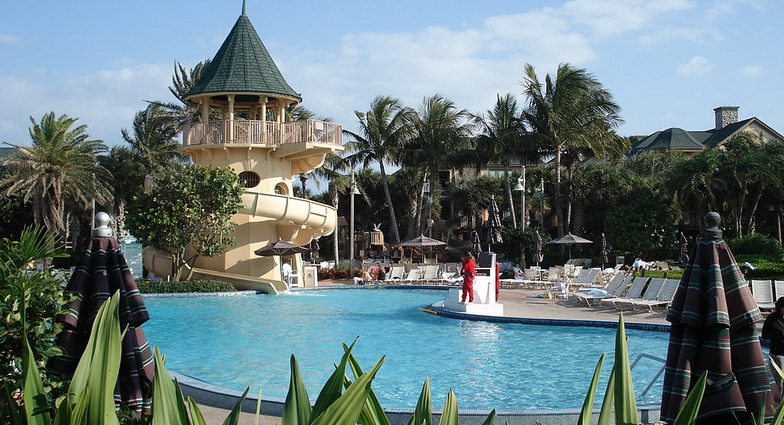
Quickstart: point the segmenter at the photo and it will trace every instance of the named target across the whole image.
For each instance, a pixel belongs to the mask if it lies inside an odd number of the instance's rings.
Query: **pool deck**
[[[612,308],[600,307],[589,307],[574,300],[560,300],[555,301],[536,297],[543,294],[543,290],[525,289],[501,289],[499,302],[504,305],[504,317],[539,319],[550,319],[590,321],[601,321],[617,323],[619,315],[618,311]],[[624,311],[624,320],[628,323],[632,322],[658,324],[668,324],[665,319],[665,309],[659,308],[652,313],[647,311]],[[221,424],[229,414],[228,410],[199,404],[207,424]],[[281,423],[281,417],[261,415],[259,425],[276,425]],[[255,415],[242,412],[239,424],[244,425],[253,425],[255,421]],[[328,286],[341,287],[354,285],[352,281],[319,282],[320,287]],[[412,409],[417,400],[412,400]],[[442,406],[434,406],[437,410]]]

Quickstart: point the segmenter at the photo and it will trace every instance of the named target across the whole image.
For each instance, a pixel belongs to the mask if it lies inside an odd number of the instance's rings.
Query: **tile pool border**
[[[200,404],[229,410],[233,408],[243,394],[239,391],[214,385],[196,378],[171,370],[170,375],[178,381],[185,396],[191,397]],[[502,323],[517,323],[543,325],[580,326],[615,328],[618,324],[612,321],[526,318],[516,317],[496,317],[452,312],[436,306],[427,306],[433,313],[447,318]],[[543,410],[525,409],[517,411],[497,411],[497,422],[512,425],[530,425],[540,421],[548,425],[575,424],[581,409],[551,409]],[[347,285],[337,287],[293,288],[290,292],[354,289],[425,289],[448,290],[446,286],[422,285]],[[264,294],[259,291],[236,291],[232,292],[146,294],[143,297],[158,298],[221,296],[250,296]],[[284,398],[261,396],[261,413],[268,416],[282,417],[285,402]],[[482,425],[490,410],[472,409],[462,409],[459,414],[461,425]],[[384,408],[392,425],[405,425],[414,412],[414,408]],[[640,423],[650,423],[659,420],[660,404],[638,405]],[[625,322],[626,328],[662,332],[669,332],[669,325],[634,322]],[[242,412],[255,413],[258,400],[257,396],[249,393],[241,407]],[[440,421],[441,410],[433,409],[435,423]]]

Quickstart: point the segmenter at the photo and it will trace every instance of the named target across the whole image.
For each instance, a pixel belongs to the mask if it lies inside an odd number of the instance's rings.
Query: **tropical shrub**
[[[63,313],[73,297],[60,286],[62,282],[51,274],[47,268],[39,271],[31,271],[26,269],[31,262],[56,255],[55,239],[42,228],[27,228],[22,231],[19,240],[0,239],[0,315],[3,319],[0,324],[0,393],[7,391],[11,394],[18,393],[23,387],[22,361],[23,355],[23,339],[28,340],[27,345],[42,368],[48,358],[62,353],[61,349],[55,345],[55,337],[62,330],[62,325],[54,319]],[[39,377],[46,392],[58,393],[60,385],[58,380],[48,378],[42,371]],[[5,398],[0,398],[0,422],[6,423],[10,420],[9,401]]]
[[[228,292],[237,290],[233,285],[227,282],[218,280],[201,280],[179,281],[145,280],[135,280],[141,293],[177,293],[200,292]]]
[[[777,257],[779,261],[784,253],[784,250],[775,238],[759,233],[755,233],[739,238],[727,240],[727,243],[735,256],[744,255],[768,255]]]

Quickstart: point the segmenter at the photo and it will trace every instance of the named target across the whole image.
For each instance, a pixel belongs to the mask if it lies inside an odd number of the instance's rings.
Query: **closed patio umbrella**
[[[686,268],[666,318],[671,324],[661,407],[661,418],[670,423],[674,421],[685,400],[686,394],[704,371],[708,372],[708,383],[698,416],[704,423],[735,423],[734,417],[740,418],[742,422],[752,414],[756,416],[764,403],[768,409],[767,415],[771,415],[770,406],[779,404],[780,395],[766,365],[755,324],[762,319],[759,309],[737,264],[718,227],[721,219],[717,213],[707,213],[706,228],[702,233],[692,261]]]
[[[475,230],[473,233],[472,242],[472,246],[471,248],[473,252],[477,255],[482,252],[481,242],[480,239],[479,235]]]
[[[154,371],[153,357],[145,335],[140,326],[150,318],[148,312],[118,243],[107,226],[109,218],[106,213],[98,213],[96,221],[103,224],[93,233],[98,235],[89,241],[65,289],[77,294],[77,299],[70,304],[66,315],[62,319],[65,328],[58,338],[58,344],[66,350],[67,355],[52,357],[46,366],[51,374],[71,378],[86,347],[95,317],[100,306],[115,292],[120,291],[119,319],[122,329],[128,328],[122,340],[122,357],[114,399],[138,414],[149,412]]]
[[[309,251],[309,249],[292,243],[287,241],[283,241],[281,237],[275,242],[267,245],[254,251],[255,254],[261,256],[272,256],[279,255],[283,256],[288,255],[292,255],[300,253],[305,253]]]
[[[538,229],[535,231],[534,248],[534,258],[533,258],[536,263],[537,267],[539,267],[539,263],[543,261],[543,241],[539,232]]]
[[[608,257],[608,250],[606,238],[604,233],[601,234],[600,245],[600,262],[602,266],[602,269],[604,269],[604,265],[608,263],[609,262]]]
[[[310,244],[310,248],[311,260],[315,261],[319,254],[320,248],[319,241],[318,243],[318,238],[316,238],[311,240]]]
[[[689,262],[688,241],[683,233],[684,232],[680,232],[680,242],[679,240],[680,245],[679,260],[683,264],[684,268]]]
[[[488,238],[487,236],[488,244],[488,251],[492,253],[492,245],[503,243],[503,239],[501,233],[502,224],[501,223],[500,211],[492,194],[488,207],[488,221],[487,226]]]

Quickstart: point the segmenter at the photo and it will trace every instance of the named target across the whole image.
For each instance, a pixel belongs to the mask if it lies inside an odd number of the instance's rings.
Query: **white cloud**
[[[695,76],[699,76],[704,75],[709,73],[713,70],[713,66],[705,57],[701,56],[694,56],[685,64],[679,65],[677,69],[678,74],[689,77]]]
[[[13,35],[0,33],[0,44],[14,44],[20,41],[21,40],[17,37]]]
[[[640,41],[647,43],[656,43],[672,41],[687,41],[696,44],[707,44],[721,41],[725,38],[719,31],[713,28],[687,27],[677,27],[667,26],[646,34],[640,37]]]
[[[694,2],[687,0],[661,0],[657,1],[639,0],[572,0],[563,5],[563,13],[575,22],[587,26],[596,34],[605,36],[622,34],[627,32],[641,29],[661,15],[694,7]]]
[[[135,112],[146,107],[144,100],[170,100],[161,98],[167,94],[166,88],[170,84],[171,70],[170,65],[139,64],[116,69],[101,70],[88,75],[58,74],[50,72],[45,84],[17,77],[0,77],[0,96],[4,101],[0,103],[0,139],[24,144],[29,143],[28,129],[30,116],[39,119],[45,112],[54,111],[57,115],[64,114],[79,119],[78,123],[88,125],[88,132],[91,137],[104,140],[109,145],[119,144],[121,128],[130,128]]]
[[[742,67],[740,71],[742,75],[750,77],[755,77],[759,76],[763,74],[763,69],[761,66],[757,65],[747,65]]]

